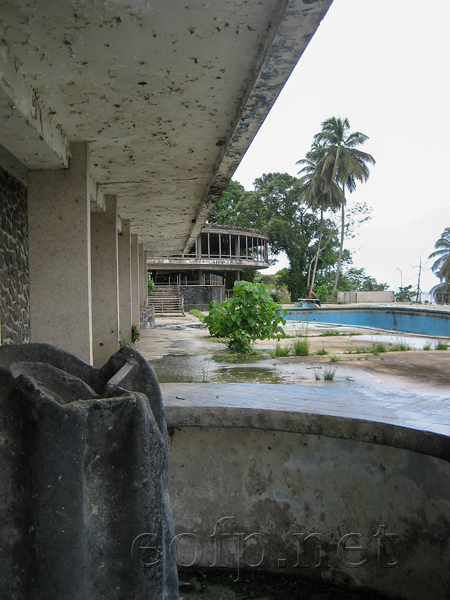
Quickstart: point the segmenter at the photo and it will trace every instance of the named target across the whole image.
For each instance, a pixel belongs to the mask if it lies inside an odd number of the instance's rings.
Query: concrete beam
[[[26,79],[5,46],[0,44],[0,142],[9,152],[30,169],[55,169],[69,166],[69,143],[59,124],[57,124],[51,111],[42,103],[37,92]]]

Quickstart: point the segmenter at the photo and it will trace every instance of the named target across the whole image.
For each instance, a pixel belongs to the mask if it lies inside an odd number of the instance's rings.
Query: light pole
[[[398,268],[395,269],[399,270],[401,277],[401,282],[400,289],[404,288],[403,287],[402,278],[402,271]]]

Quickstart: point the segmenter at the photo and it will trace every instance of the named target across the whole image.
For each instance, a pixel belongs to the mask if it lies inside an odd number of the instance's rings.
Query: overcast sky
[[[420,258],[422,262],[421,289],[426,292],[439,281],[430,269],[432,262],[428,258],[445,227],[450,225],[450,187],[448,183],[450,164],[450,1],[444,0],[335,0],[234,176],[248,190],[253,189],[253,181],[264,173],[283,172],[298,175],[296,161],[304,157],[323,121],[332,116],[348,118],[352,130],[361,131],[370,138],[361,149],[371,154],[376,160],[367,183],[358,185],[357,191],[348,196],[348,202],[366,202],[373,210],[372,219],[361,227],[359,235],[353,242],[355,267],[365,267],[368,274],[396,289],[400,284],[417,286]],[[288,264],[281,261],[276,270]]]

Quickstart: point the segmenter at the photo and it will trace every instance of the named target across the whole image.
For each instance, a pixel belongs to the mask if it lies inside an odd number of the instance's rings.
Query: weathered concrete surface
[[[132,221],[132,232],[152,255],[181,253],[194,242],[207,218],[328,9],[332,0],[259,0],[251,3],[240,0],[192,0],[183,3],[178,0],[101,3],[91,0],[80,3],[73,0],[18,0],[0,3],[2,30],[0,61],[0,116],[2,123],[2,142],[10,153],[30,169],[68,167],[69,143],[89,140],[92,151],[92,176],[95,189],[117,196],[119,217]]]
[[[147,599],[151,597],[172,600],[178,599],[178,579],[170,545],[173,535],[173,524],[167,492],[167,445],[166,428],[159,387],[152,370],[139,354],[129,349],[122,349],[99,371],[72,356],[46,344],[0,347],[1,476],[4,486],[0,497],[1,531],[0,595],[16,600],[66,600],[72,598],[79,600]],[[143,546],[149,546],[148,538],[137,538],[143,534],[153,534],[153,550],[139,550]],[[144,563],[154,562],[152,567],[144,568]]]
[[[408,599],[447,598],[450,592],[449,556],[450,552],[450,445],[449,398],[407,393],[281,385],[164,384],[163,389],[170,436],[170,492],[177,534],[181,534],[176,552],[180,564],[231,568],[236,575],[245,568],[291,574],[336,584],[382,592],[391,597]],[[447,435],[438,432],[447,427]]]
[[[0,272],[1,322],[1,342],[4,344],[29,342],[30,330],[29,307],[29,275],[27,221],[27,191],[25,186],[19,181],[0,168]]]
[[[180,536],[176,555],[180,564],[229,568],[237,577],[243,569],[282,572],[349,587],[367,589],[385,593],[388,597],[415,600],[426,598],[447,598],[450,594],[449,558],[450,554],[450,465],[448,461],[393,447],[319,435],[271,431],[269,419],[265,429],[203,427],[200,419],[198,427],[174,427],[170,438],[171,478],[169,486],[177,534],[192,534]]]

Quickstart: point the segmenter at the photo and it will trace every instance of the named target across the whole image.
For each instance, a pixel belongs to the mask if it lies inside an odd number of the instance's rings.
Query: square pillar
[[[139,252],[138,235],[132,233],[131,238],[131,291],[132,295],[131,299],[132,305],[132,324],[136,325],[139,329],[140,316],[139,312],[140,308],[139,291]]]
[[[144,279],[143,298],[143,306],[146,307],[148,306],[148,272],[147,261],[148,255],[147,251],[144,251],[144,264],[143,275]]]
[[[139,283],[139,307],[142,308],[145,306],[145,290],[147,289],[146,276],[144,265],[144,248],[142,243],[138,245],[139,263],[139,275],[138,279]]]
[[[131,342],[132,317],[131,300],[131,247],[130,224],[130,220],[122,220],[122,224],[121,231],[118,236],[118,251],[119,273],[119,335],[121,339],[127,338]]]
[[[90,201],[88,189],[89,179],[89,148],[86,142],[71,144],[71,155],[70,168],[61,170],[48,170],[28,171],[28,198],[31,342],[49,343],[72,353],[86,362],[92,363],[91,267],[90,256]]]
[[[98,368],[104,365],[112,354],[118,350],[119,344],[119,299],[118,276],[118,242],[116,196],[107,195],[105,199],[105,212],[91,213],[91,251],[92,295],[93,343],[93,365]]]

